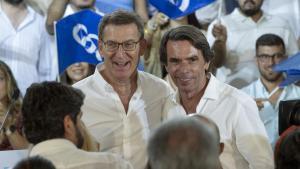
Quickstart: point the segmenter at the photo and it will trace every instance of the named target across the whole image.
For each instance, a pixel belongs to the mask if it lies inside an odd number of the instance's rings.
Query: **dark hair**
[[[16,164],[13,169],[55,169],[55,167],[52,162],[40,156],[34,156],[32,157],[31,157],[24,159]]]
[[[217,138],[210,128],[203,124],[192,118],[186,118],[182,119],[174,119],[162,124],[154,133],[150,138],[147,150],[148,150],[149,167],[155,169],[209,169],[215,169],[220,167],[219,158],[219,148]]]
[[[80,113],[84,98],[84,95],[81,91],[70,86],[65,85],[57,82],[44,82],[42,83],[35,83],[30,86],[27,90],[23,102],[22,110],[24,130],[26,136],[29,142],[36,144],[43,141],[50,139],[57,138],[63,138],[65,130],[64,129],[64,116],[70,115],[76,125],[76,116]]]
[[[261,46],[280,46],[280,44],[283,48],[284,52],[285,52],[285,45],[283,40],[280,36],[273,34],[265,34],[261,36],[256,40],[256,53],[260,45]]]
[[[300,167],[300,126],[292,126],[284,132],[276,145],[275,154],[275,163],[276,169],[299,169]]]
[[[140,39],[143,39],[144,37],[144,26],[143,21],[139,15],[133,12],[131,12],[123,10],[118,10],[106,15],[102,18],[102,19],[99,25],[98,31],[99,30],[98,35],[99,33],[99,39],[102,39],[104,35],[104,30],[106,26],[110,24],[115,25],[124,25],[134,23],[137,27],[138,30],[140,34]]]
[[[72,85],[72,80],[67,73],[67,69],[60,75],[60,79],[61,83],[69,85]],[[88,69],[88,73],[86,77],[87,77],[93,74],[95,70],[96,66],[92,64],[88,64],[89,68]]]
[[[172,29],[165,33],[161,41],[159,54],[160,52],[160,60],[163,65],[167,65],[167,51],[166,47],[169,40],[174,41],[186,40],[190,42],[194,47],[202,51],[205,61],[207,62],[211,61],[214,56],[213,52],[212,52],[208,43],[205,37],[201,31],[201,30],[193,26],[189,25],[182,25],[184,26],[179,26],[175,28],[172,28]]]

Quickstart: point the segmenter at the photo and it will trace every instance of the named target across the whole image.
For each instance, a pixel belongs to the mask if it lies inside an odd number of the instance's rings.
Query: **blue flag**
[[[173,19],[191,14],[192,13],[198,9],[203,7],[215,1],[216,0],[149,0],[149,2],[161,12],[165,14],[169,17]]]
[[[286,74],[286,78],[285,81],[280,84],[280,86],[284,86],[288,85],[297,81],[300,81],[300,52],[292,56],[285,60],[274,66],[273,70],[279,72],[283,72]]]
[[[103,61],[98,51],[98,25],[102,17],[96,13],[90,10],[84,10],[79,12],[72,15],[66,17],[58,21],[56,25],[57,51],[58,50],[59,73],[61,73],[70,65],[77,62],[87,62],[92,64],[96,64]]]

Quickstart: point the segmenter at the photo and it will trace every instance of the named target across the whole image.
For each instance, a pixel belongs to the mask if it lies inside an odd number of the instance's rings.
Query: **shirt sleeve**
[[[236,140],[236,144],[239,151],[248,162],[251,169],[274,169],[273,154],[272,149],[270,144],[269,144],[267,136],[266,131],[262,122],[259,117],[258,112],[258,108],[253,100],[248,99],[247,104],[242,105],[238,108],[239,114],[235,123],[234,132]]]

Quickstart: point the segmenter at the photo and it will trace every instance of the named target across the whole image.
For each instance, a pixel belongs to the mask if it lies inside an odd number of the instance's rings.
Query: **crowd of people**
[[[247,169],[295,169],[300,167],[300,154],[299,118],[289,123],[291,127],[279,135],[279,105],[281,100],[300,99],[300,87],[295,84],[279,86],[286,78],[283,73],[274,71],[272,67],[300,51],[300,34],[290,22],[275,14],[266,12],[272,2],[267,0],[235,0],[235,10],[226,12],[224,1],[218,0],[190,15],[175,19],[171,19],[162,12],[148,12],[148,2],[144,0],[132,0],[127,3],[129,10],[114,10],[108,13],[95,6],[96,0],[54,0],[50,1],[20,0],[0,0],[0,150],[10,150],[29,149],[29,157],[16,164],[15,169],[39,168],[43,166],[50,169],[94,169],[98,168],[117,169]],[[90,9],[103,16],[98,27],[98,43],[99,53],[105,61],[96,65],[84,62],[73,63],[62,74],[58,75],[57,59],[55,55],[54,26],[56,21],[84,9]],[[296,10],[287,12],[300,13],[300,1],[292,1],[286,3],[296,4]],[[217,14],[219,5],[223,6],[223,16]],[[144,62],[144,71],[139,71],[137,65]],[[210,19],[203,17],[207,13]],[[300,113],[300,108],[293,112]],[[45,2],[47,7],[41,8]]]

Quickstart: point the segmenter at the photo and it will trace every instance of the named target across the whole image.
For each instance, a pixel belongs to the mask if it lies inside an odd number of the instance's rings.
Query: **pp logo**
[[[97,44],[98,39],[98,36],[94,34],[89,34],[85,25],[81,24],[76,24],[78,25],[74,26],[72,33],[73,37],[77,43],[79,43],[89,54],[93,54],[95,53],[97,60],[101,62],[102,60],[102,59],[98,51],[97,46],[98,45],[93,42],[96,42]]]
[[[169,0],[169,2],[175,5],[183,12],[189,7],[190,1],[191,0]]]

